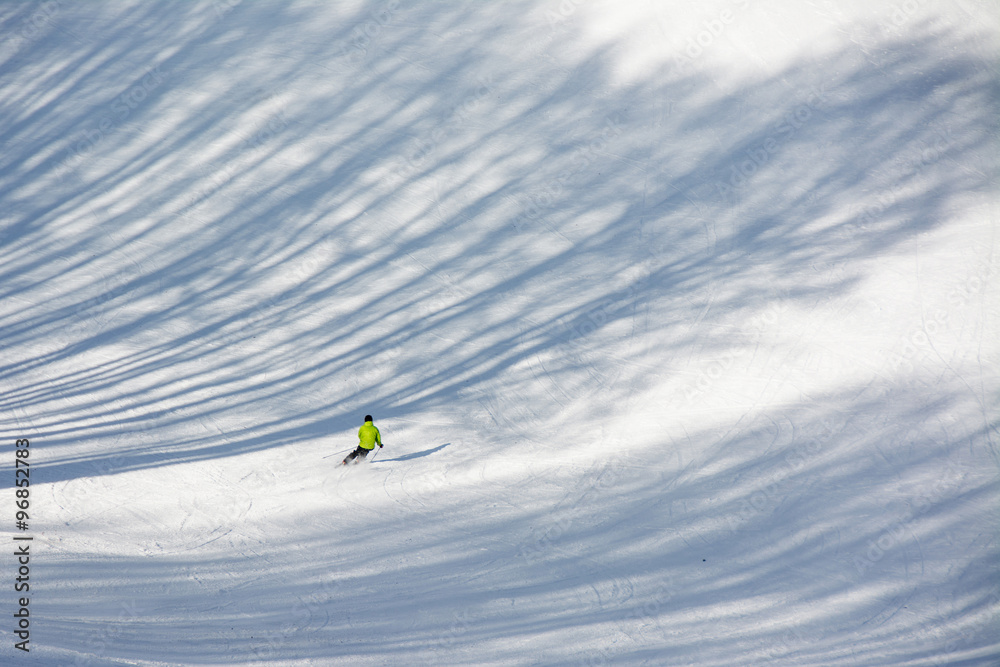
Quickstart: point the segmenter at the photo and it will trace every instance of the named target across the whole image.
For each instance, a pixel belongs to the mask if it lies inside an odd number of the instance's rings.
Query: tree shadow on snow
[[[352,47],[350,27],[368,22],[375,4],[331,25],[311,9],[250,5],[224,9],[160,3],[130,10],[89,50],[64,41],[54,18],[19,46],[0,78],[9,100],[0,181],[5,193],[2,356],[4,430],[34,433],[40,447],[71,447],[47,462],[52,481],[232,455],[349,432],[366,411],[383,419],[437,413],[508,440],[543,438],[572,428],[581,405],[595,420],[612,413],[625,397],[702,357],[714,358],[751,337],[752,324],[774,309],[846,295],[864,278],[868,262],[942,223],[956,197],[988,185],[977,148],[988,143],[997,86],[962,46],[967,39],[948,30],[885,43],[877,56],[847,48],[797,63],[769,78],[723,89],[697,67],[620,84],[610,54],[597,48],[567,69],[543,69],[526,81],[503,48],[513,34],[531,34],[530,13],[441,8],[424,17],[448,25],[478,26],[444,46],[404,20],[365,50]],[[257,60],[223,44],[237,33],[272,56]],[[446,66],[422,67],[392,53],[425,54],[433,48]],[[134,32],[150,24],[159,25],[158,41],[143,47]],[[4,22],[20,26],[31,9],[12,6]],[[160,59],[159,42],[185,45]],[[318,99],[297,98],[300,88],[316,87]],[[299,47],[283,46],[293,31]]]

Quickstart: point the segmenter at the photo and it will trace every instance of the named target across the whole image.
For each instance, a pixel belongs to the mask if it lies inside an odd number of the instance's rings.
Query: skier
[[[359,429],[359,446],[344,459],[343,466],[357,459],[363,460],[376,444],[382,449],[381,437],[378,428],[374,426],[371,414],[364,417],[364,423]]]

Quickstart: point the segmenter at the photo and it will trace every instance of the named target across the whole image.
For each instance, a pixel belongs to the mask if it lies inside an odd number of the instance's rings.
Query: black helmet
[[[367,415],[364,417],[364,421],[367,422],[369,421],[373,421],[373,419],[371,415]]]

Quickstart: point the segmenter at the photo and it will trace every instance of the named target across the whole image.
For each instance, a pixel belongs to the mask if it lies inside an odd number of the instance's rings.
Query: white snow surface
[[[52,665],[1000,665],[1000,373],[997,204],[1000,14],[994,1],[516,0],[505,2],[83,2],[56,0],[0,4],[0,369],[1,663]],[[30,439],[30,528],[15,528],[15,439]],[[387,446],[365,466],[338,467],[369,412]],[[30,593],[15,593],[15,537],[31,536]],[[19,597],[30,597],[30,653],[15,648]]]

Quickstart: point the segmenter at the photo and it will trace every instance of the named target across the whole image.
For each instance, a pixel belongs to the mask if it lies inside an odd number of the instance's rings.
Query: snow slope
[[[526,0],[498,3],[336,2],[49,2],[0,5],[0,382],[3,538],[32,535],[30,654],[14,649],[16,556],[3,548],[3,664],[574,665],[987,665],[1000,663],[998,504],[998,131],[1000,16],[991,2]],[[365,413],[373,413],[387,445],[368,466],[337,469]],[[30,530],[14,528],[15,438],[30,438]]]

